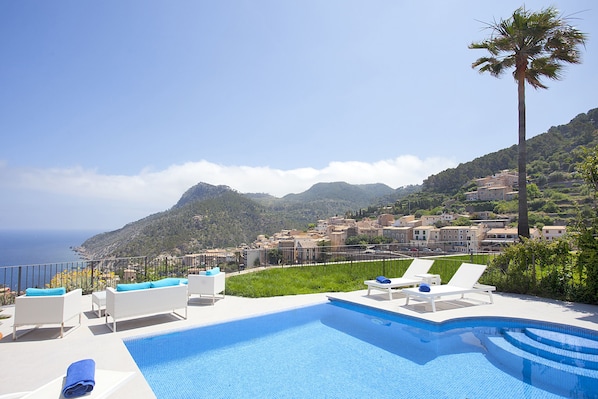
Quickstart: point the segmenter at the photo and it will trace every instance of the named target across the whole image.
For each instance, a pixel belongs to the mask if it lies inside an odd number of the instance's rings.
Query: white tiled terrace
[[[192,299],[189,306],[187,321],[173,315],[165,314],[118,322],[118,332],[114,333],[104,324],[104,318],[98,318],[91,310],[91,296],[83,296],[82,301],[83,316],[81,327],[69,330],[64,338],[58,338],[60,329],[56,326],[43,326],[21,336],[27,329],[21,329],[17,342],[12,340],[12,318],[0,320],[0,333],[4,336],[0,341],[0,395],[14,392],[31,391],[64,374],[70,363],[85,358],[94,358],[97,369],[104,369],[135,372],[134,378],[126,382],[112,397],[117,398],[151,398],[155,396],[123,344],[122,338],[148,335],[260,315],[305,306],[327,302],[329,296],[385,310],[438,322],[455,318],[478,316],[493,316],[526,318],[570,325],[598,331],[598,306],[568,303],[525,296],[498,293],[494,295],[494,304],[487,304],[487,295],[470,295],[467,300],[460,300],[458,296],[437,302],[437,312],[433,313],[422,302],[412,301],[406,308],[404,296],[396,292],[392,301],[388,301],[388,294],[380,292],[367,296],[367,289],[348,293],[317,294],[254,299],[229,296],[219,300],[212,307],[210,298]],[[12,314],[15,307],[4,307],[3,315]],[[75,318],[68,324],[75,325]]]

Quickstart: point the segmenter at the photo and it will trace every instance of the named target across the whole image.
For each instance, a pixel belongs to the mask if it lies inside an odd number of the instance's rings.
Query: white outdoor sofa
[[[60,338],[64,337],[64,328],[65,322],[78,316],[78,323],[77,327],[81,325],[82,302],[82,289],[77,289],[61,295],[39,296],[34,296],[22,295],[15,298],[15,309],[13,329],[13,340],[17,340],[17,327],[28,325],[35,325],[37,329],[38,326],[48,324],[60,324]]]
[[[105,322],[112,331],[116,333],[116,322],[120,320],[161,313],[167,313],[171,312],[180,317],[187,319],[187,285],[182,284],[160,287],[139,289],[127,291],[118,291],[111,287],[106,288],[106,299]],[[175,311],[180,309],[184,309],[184,316]],[[112,317],[112,327],[108,321],[108,317]]]
[[[225,272],[220,272],[214,275],[198,274],[191,274],[187,276],[188,280],[188,294],[190,298],[192,294],[201,296],[204,295],[212,297],[212,302],[213,306],[217,295],[222,294],[223,299],[225,295],[225,278],[226,280]]]

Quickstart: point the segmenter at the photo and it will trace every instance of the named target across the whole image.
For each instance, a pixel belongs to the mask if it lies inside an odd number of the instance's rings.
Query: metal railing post
[[[93,292],[95,291],[94,286],[95,288],[94,281],[94,262],[91,262],[91,291]]]
[[[21,291],[21,284],[22,270],[22,266],[19,266],[18,271],[18,278],[17,291],[17,295],[20,295]]]

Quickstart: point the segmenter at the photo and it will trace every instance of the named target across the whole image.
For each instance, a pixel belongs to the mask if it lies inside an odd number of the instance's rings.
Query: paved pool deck
[[[155,334],[207,325],[282,311],[294,308],[324,303],[333,298],[437,322],[464,317],[495,316],[532,319],[580,327],[598,332],[598,306],[563,302],[519,295],[494,293],[494,304],[488,304],[486,295],[472,294],[463,300],[458,296],[437,302],[437,310],[434,314],[426,304],[412,300],[409,305],[405,307],[405,298],[400,292],[393,294],[393,300],[389,300],[388,294],[378,291],[368,297],[366,289],[347,293],[316,294],[253,299],[230,296],[217,300],[214,306],[210,299],[193,297],[189,303],[187,320],[181,319],[171,314],[157,315],[118,322],[116,334],[106,326],[104,317],[99,318],[91,310],[91,296],[83,296],[82,301],[82,325],[77,328],[69,327],[76,324],[76,318],[68,323],[67,335],[60,339],[58,326],[43,326],[37,329],[20,328],[18,341],[12,341],[12,317],[0,321],[0,333],[4,336],[0,341],[0,396],[10,393],[31,391],[65,374],[67,368],[72,362],[85,358],[94,358],[97,369],[103,369],[134,372],[134,377],[123,384],[110,398],[156,398],[125,346],[122,339]],[[1,315],[13,315],[14,307],[7,305]]]

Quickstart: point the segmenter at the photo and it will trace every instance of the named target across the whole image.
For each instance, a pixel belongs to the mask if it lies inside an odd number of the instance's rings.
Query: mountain
[[[305,192],[298,194],[289,194],[283,197],[278,205],[288,214],[298,218],[307,218],[310,222],[314,222],[324,217],[339,215],[344,215],[348,210],[359,209],[370,206],[372,203],[376,203],[378,198],[394,194],[394,190],[388,186],[383,184],[352,185],[344,182],[333,182],[331,183],[317,183]]]
[[[283,198],[278,198],[265,194],[241,194],[226,185],[215,186],[201,182],[187,190],[170,210],[158,213],[129,224],[118,230],[97,235],[85,241],[82,245],[85,256],[89,258],[139,256],[143,255],[154,256],[161,254],[176,256],[215,247],[234,247],[240,244],[253,242],[259,234],[269,235],[284,229],[305,229],[309,223],[338,214],[343,214],[349,209],[358,209],[367,205],[382,195],[391,195],[396,191],[384,184],[354,185],[340,182],[330,183],[318,183],[304,193],[288,195]]]
[[[285,228],[290,228],[290,223],[282,213],[271,212],[265,207],[228,188],[221,186],[216,187],[201,183],[185,193],[179,202],[170,210],[158,213],[129,224],[118,230],[97,235],[85,241],[82,245],[85,255],[89,258],[139,256],[144,255],[153,256],[164,254],[175,256],[196,252],[202,249],[217,247],[233,247],[245,242],[253,242],[259,234],[270,234]],[[196,194],[199,199],[193,200]]]
[[[375,184],[353,185],[343,182],[334,182],[332,183],[317,183],[305,192],[298,194],[289,194],[283,197],[283,201],[290,202],[299,202],[306,203],[310,202],[327,201],[352,202],[367,205],[376,198],[391,194],[395,190],[384,184]]]
[[[331,182],[329,183],[317,183],[304,192],[297,194],[288,194],[281,198],[277,198],[266,194],[245,194],[250,198],[274,211],[282,212],[291,220],[296,222],[295,226],[301,228],[320,219],[336,215],[343,215],[349,210],[361,209],[375,203],[381,204],[395,201],[400,195],[400,191],[395,190],[384,184],[373,184],[353,185],[343,182]]]
[[[187,204],[193,202],[206,200],[216,198],[230,191],[234,191],[230,187],[223,185],[215,186],[205,183],[201,182],[187,190],[181,197],[177,203],[173,208],[178,208],[182,207]]]

